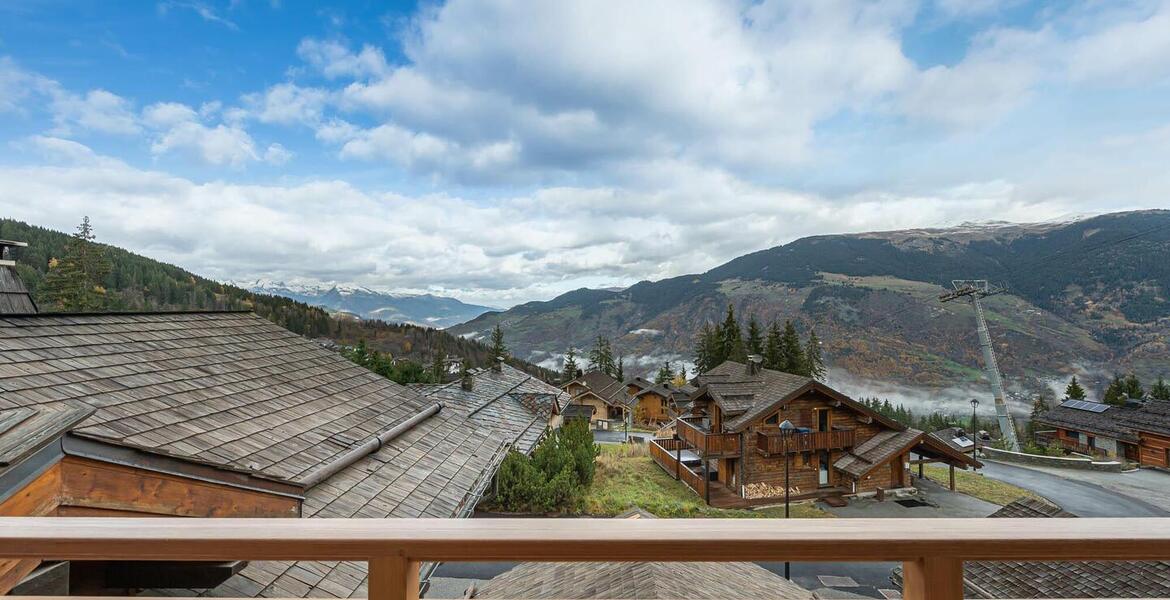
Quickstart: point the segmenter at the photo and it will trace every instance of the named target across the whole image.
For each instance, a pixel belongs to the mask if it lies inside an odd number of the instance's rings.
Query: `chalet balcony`
[[[1057,431],[1038,431],[1035,435],[1037,442],[1044,445],[1048,445],[1055,443],[1067,451],[1097,458],[1103,458],[1107,456],[1107,452],[1101,449],[1078,442],[1058,435]]]
[[[735,433],[712,433],[700,423],[698,418],[684,417],[677,421],[676,435],[702,456],[706,458],[726,458],[741,456],[740,435]]]
[[[851,429],[843,429],[824,432],[795,432],[788,434],[787,446],[782,431],[757,432],[756,441],[757,451],[765,456],[780,456],[784,454],[786,447],[789,454],[825,450],[834,450],[852,448],[855,444],[855,432]]]
[[[639,562],[686,561],[902,562],[906,600],[956,600],[964,597],[964,561],[1138,561],[1170,559],[1170,520],[1153,518],[1110,519],[931,519],[929,525],[905,519],[641,519],[550,519],[533,528],[531,519],[243,519],[11,517],[0,519],[0,558],[29,560],[126,561],[359,561],[369,564],[368,598],[380,600],[417,600],[421,563],[471,561]]]

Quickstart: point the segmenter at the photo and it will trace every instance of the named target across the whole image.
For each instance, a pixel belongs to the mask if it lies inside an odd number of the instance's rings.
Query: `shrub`
[[[542,440],[530,457],[512,450],[502,463],[498,477],[499,490],[496,502],[502,509],[512,512],[545,512],[578,508],[583,491],[592,482],[595,471],[595,461],[600,449],[594,444],[586,420],[572,420]]]

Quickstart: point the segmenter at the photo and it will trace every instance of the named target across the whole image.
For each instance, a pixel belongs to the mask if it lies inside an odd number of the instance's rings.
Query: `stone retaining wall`
[[[1002,450],[991,447],[982,447],[981,452],[987,458],[999,461],[1048,467],[1113,472],[1121,472],[1123,465],[1120,461],[1095,461],[1089,458],[1071,457],[1061,457],[1045,456]]]

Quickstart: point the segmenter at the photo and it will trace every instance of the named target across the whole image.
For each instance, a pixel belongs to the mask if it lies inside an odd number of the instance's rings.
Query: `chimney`
[[[469,369],[462,374],[461,381],[461,386],[463,390],[468,391],[472,391],[474,388],[475,379],[474,381],[474,375]]]
[[[0,240],[0,266],[15,266],[16,264],[15,260],[10,256],[10,248],[23,248],[29,245],[25,242],[14,241],[6,240]]]
[[[760,371],[763,360],[763,356],[756,354],[752,354],[747,357],[746,372],[749,375],[757,375]]]
[[[39,311],[28,290],[16,271],[16,262],[11,254],[11,249],[28,247],[27,243],[18,241],[0,240],[0,298],[4,298],[0,305],[0,314],[35,314]]]
[[[502,373],[502,366],[505,361],[505,357],[501,356],[497,356],[492,366],[492,370],[498,373]]]

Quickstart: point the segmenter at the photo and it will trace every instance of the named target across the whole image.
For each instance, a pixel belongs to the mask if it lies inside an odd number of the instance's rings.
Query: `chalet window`
[[[779,425],[780,421],[780,416],[778,412],[765,419],[764,423],[768,425]]]

